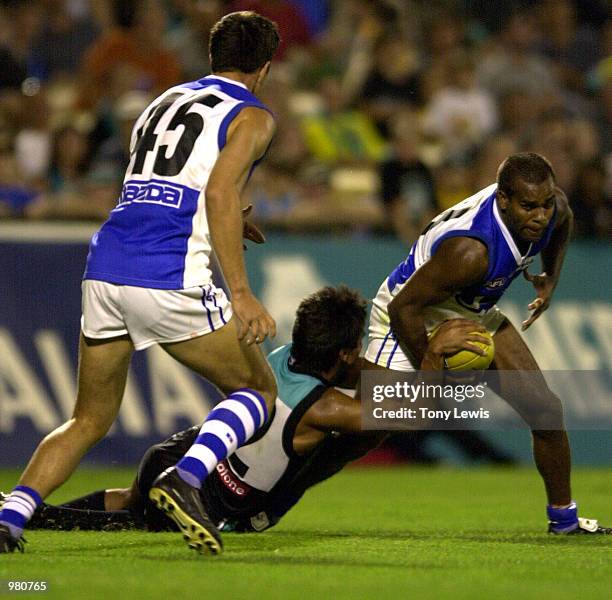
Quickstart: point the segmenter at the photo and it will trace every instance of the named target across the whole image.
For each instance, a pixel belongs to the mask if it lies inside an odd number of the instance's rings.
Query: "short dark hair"
[[[280,39],[276,23],[256,13],[249,11],[229,13],[215,24],[210,32],[209,45],[212,72],[237,71],[245,73],[253,73],[262,67],[271,60],[279,45]]]
[[[341,350],[351,350],[357,347],[363,334],[366,315],[366,302],[360,293],[342,285],[336,288],[327,286],[310,295],[301,302],[297,312],[292,334],[292,357],[301,368],[317,373],[332,368],[337,361]]]
[[[540,184],[550,177],[555,181],[555,174],[552,166],[546,158],[536,153],[530,152],[523,152],[510,155],[503,162],[499,168],[497,176],[498,189],[503,192],[508,198],[512,197],[515,191],[514,184],[517,177],[529,183]]]

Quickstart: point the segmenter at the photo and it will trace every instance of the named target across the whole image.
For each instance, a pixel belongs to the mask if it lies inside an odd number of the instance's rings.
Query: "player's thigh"
[[[114,420],[119,410],[124,391],[131,356],[133,352],[133,344],[128,336],[99,340],[88,338],[81,334],[79,349],[78,385],[76,406],[72,417],[87,426],[103,430],[108,429]]]
[[[162,344],[162,348],[177,360],[213,383],[227,394],[244,387],[253,389],[261,393],[269,401],[273,401],[276,395],[276,386],[273,374],[259,346],[254,344],[250,346],[238,339],[236,319],[231,319],[226,325],[215,331],[199,337],[181,342]]]
[[[492,385],[493,389],[518,412],[525,421],[534,429],[563,429],[563,410],[560,400],[550,389],[533,355],[515,327],[506,319],[494,336],[495,350],[495,357],[490,369],[497,371],[497,376],[493,378]]]

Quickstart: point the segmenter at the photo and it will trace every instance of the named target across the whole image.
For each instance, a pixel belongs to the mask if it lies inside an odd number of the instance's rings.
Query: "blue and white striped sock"
[[[42,499],[38,493],[33,489],[26,486],[18,485],[13,490],[3,505],[0,515],[0,524],[7,526],[12,537],[16,539],[20,538],[22,534],[26,524],[30,519],[38,506],[42,503]]]
[[[215,468],[217,464],[245,443],[267,420],[267,409],[265,401],[261,395],[249,388],[244,388],[234,392],[216,406],[209,414],[201,428],[199,434],[191,448],[176,465],[179,476],[188,483],[196,488],[200,488],[204,480]]]

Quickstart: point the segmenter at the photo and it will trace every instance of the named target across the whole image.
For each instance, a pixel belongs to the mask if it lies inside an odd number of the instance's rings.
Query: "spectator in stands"
[[[86,12],[86,6],[80,3],[70,2],[63,0],[47,0],[43,5],[43,25],[33,41],[33,46],[29,58],[30,74],[42,80],[47,80],[61,75],[70,76],[76,72],[79,66],[83,55],[99,34],[99,28]]]
[[[384,141],[376,130],[372,121],[364,111],[353,109],[346,107],[342,97],[340,80],[332,77],[326,77],[320,82],[319,91],[322,101],[321,111],[302,118],[301,126],[308,149],[315,158],[326,163],[369,162],[381,160],[384,154]]]
[[[565,86],[573,90],[580,91],[584,89],[585,75],[597,62],[600,57],[600,48],[597,34],[591,27],[578,25],[575,4],[569,0],[544,0],[539,7],[539,14],[543,36],[539,45],[539,49],[551,62],[554,67],[557,79]]]
[[[612,56],[606,73],[602,70],[598,97],[599,101],[595,124],[597,128],[602,146],[602,155],[612,157]]]
[[[16,56],[12,53],[11,49],[3,45],[0,45],[0,91],[4,91],[8,88],[15,89],[20,89],[23,82],[26,78],[27,71],[25,64],[20,62]]]
[[[471,170],[471,164],[458,160],[448,160],[436,168],[435,172],[435,176],[438,204],[438,212],[445,210],[453,206],[458,202],[470,196]]]
[[[577,184],[570,198],[570,202],[574,213],[575,235],[583,237],[589,237],[612,240],[612,200],[606,186],[606,171],[601,161],[594,160],[581,166],[577,176]]]
[[[392,138],[392,153],[380,166],[380,179],[381,197],[389,224],[400,239],[409,245],[415,240],[427,224],[437,213],[436,189],[432,172],[422,161],[419,156],[420,133],[413,113],[408,112],[395,119],[391,126]]]
[[[228,12],[250,10],[258,13],[277,23],[282,41],[274,58],[282,61],[287,58],[290,49],[309,46],[313,39],[305,17],[299,5],[291,0],[234,0],[230,5]]]
[[[383,135],[388,136],[388,120],[401,110],[418,107],[422,104],[421,87],[420,62],[416,48],[401,37],[391,34],[380,41],[375,52],[375,60],[372,70],[365,82],[360,94],[360,103],[376,124]]]
[[[0,218],[23,216],[26,207],[39,195],[39,191],[22,178],[20,173],[13,153],[6,151],[0,151]]]
[[[119,185],[115,172],[127,160],[125,143],[131,120],[124,109],[179,81],[198,78],[209,70],[206,42],[210,25],[222,12],[254,8],[278,21],[284,36],[284,60],[272,68],[274,94],[266,99],[277,116],[277,132],[265,169],[254,178],[250,192],[264,201],[257,217],[287,228],[298,226],[360,231],[375,228],[384,220],[381,206],[398,212],[391,220],[402,238],[414,237],[433,195],[413,177],[417,173],[427,182],[434,172],[435,197],[440,207],[449,206],[471,189],[479,189],[494,178],[497,165],[507,155],[520,150],[540,151],[552,161],[560,182],[580,205],[583,235],[607,236],[587,223],[597,214],[595,225],[605,224],[612,183],[612,24],[604,22],[603,1],[550,0],[519,2],[513,0],[427,3],[412,0],[205,0],[0,0],[0,205],[0,213],[98,218],[116,203]],[[86,147],[89,166],[49,179],[52,137],[60,122],[67,126],[63,152],[74,159]],[[404,204],[388,200],[399,193],[410,204],[408,219]],[[407,126],[401,122],[407,109],[414,122]],[[393,156],[387,155],[385,135],[392,141]],[[598,186],[602,166],[605,172],[604,193]],[[377,197],[377,184],[383,171],[385,184]],[[578,194],[588,188],[590,198],[583,202]],[[428,134],[420,139],[422,117]],[[89,41],[99,30],[100,36],[83,52]]]
[[[534,98],[547,96],[556,94],[558,86],[549,63],[536,53],[534,49],[539,39],[536,20],[531,10],[515,11],[507,21],[503,30],[495,41],[492,48],[479,64],[477,71],[479,82],[499,99],[512,93],[522,93]]]
[[[424,125],[426,133],[437,138],[442,145],[445,156],[452,157],[467,157],[497,126],[497,110],[494,100],[488,92],[477,85],[475,77],[474,63],[468,54],[462,52],[449,59],[448,84],[435,94],[426,108]]]
[[[422,59],[423,63],[421,92],[424,102],[428,102],[448,83],[448,75],[451,64],[456,56],[466,51],[464,18],[459,13],[448,9],[442,11],[432,7],[431,14],[426,14],[422,35],[422,46],[427,50]]]
[[[309,30],[312,35],[316,36],[324,32],[327,27],[330,14],[330,0],[294,0],[294,2],[301,10],[307,22]]]
[[[101,197],[87,179],[90,151],[86,122],[80,127],[73,123],[58,128],[54,133],[49,177],[49,189],[26,207],[25,214],[30,219],[85,219],[102,220],[106,218],[110,209],[115,205],[117,198],[105,196]]]
[[[479,190],[484,188],[496,179],[497,171],[499,166],[507,156],[518,152],[518,144],[515,138],[506,134],[497,134],[491,136],[485,140],[479,148],[472,169],[472,176],[473,182],[472,189]]]
[[[179,22],[166,35],[165,40],[168,50],[174,53],[179,61],[185,79],[198,79],[210,72],[210,66],[208,52],[208,41],[211,27],[223,16],[225,11],[222,0],[210,0],[206,2],[199,2],[191,0],[174,0],[174,8],[178,12]]]
[[[499,122],[499,130],[507,135],[514,137],[517,141],[522,140],[527,136],[545,108],[546,103],[539,95],[523,90],[517,88],[516,90],[509,90],[497,99],[497,107]]]
[[[374,57],[374,50],[380,43],[383,38],[389,35],[401,35],[402,28],[399,22],[397,10],[382,0],[349,0],[345,2],[336,2],[331,5],[332,10],[328,29],[320,38],[320,48],[323,58],[334,65],[337,74],[341,73],[343,97],[351,103],[358,97],[373,67]]]
[[[152,99],[148,94],[137,90],[128,92],[119,98],[114,105],[111,114],[111,124],[112,134],[102,142],[92,155],[91,165],[88,171],[87,178],[90,183],[102,186],[110,186],[113,197],[117,198],[128,162],[132,130],[136,120],[141,115]]]
[[[155,95],[181,81],[181,71],[179,63],[175,55],[165,48],[162,41],[167,27],[167,16],[160,0],[115,0],[114,5],[116,26],[100,36],[85,55],[82,67],[83,87],[81,102],[84,107],[93,107],[103,98],[109,98],[113,101],[131,89],[138,89]]]
[[[3,62],[0,71],[0,81],[5,82],[1,87],[18,87],[25,77],[30,75],[28,62],[32,49],[34,40],[40,28],[43,16],[43,12],[39,2],[24,2],[20,0],[4,0],[0,5],[0,46],[3,50]]]
[[[50,123],[51,119],[51,113],[49,109],[48,90],[36,81],[32,79],[27,81],[29,85],[24,84],[23,91],[19,96],[19,106],[17,111],[13,113],[12,117],[18,125],[18,130],[12,140],[12,144],[17,168],[20,174],[20,181],[41,191],[47,188],[51,153],[52,139]]]

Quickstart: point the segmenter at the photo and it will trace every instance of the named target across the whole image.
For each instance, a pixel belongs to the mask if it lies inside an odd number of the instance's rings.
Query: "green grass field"
[[[612,594],[612,538],[554,537],[545,534],[543,491],[535,470],[429,470],[407,469],[350,469],[309,492],[300,504],[274,529],[262,534],[225,534],[226,551],[221,557],[202,557],[188,550],[178,534],[155,534],[140,532],[30,532],[26,553],[0,556],[0,580],[48,580],[50,591],[36,595],[42,598],[235,598],[324,599],[447,598],[609,598]],[[573,486],[584,516],[599,518],[604,524],[612,522],[612,470],[575,470]],[[108,471],[82,469],[52,500],[59,501],[97,488],[128,485],[133,471],[116,470]],[[0,471],[0,489],[9,489],[15,481],[16,472]]]

